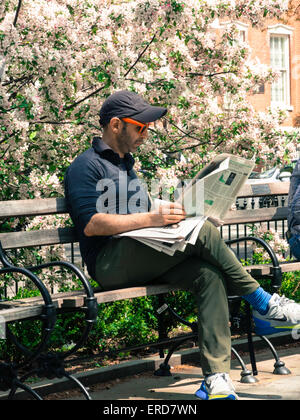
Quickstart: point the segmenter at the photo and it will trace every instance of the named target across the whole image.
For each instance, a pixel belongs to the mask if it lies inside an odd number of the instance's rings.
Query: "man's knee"
[[[214,226],[214,224],[207,220],[206,220],[204,224],[199,233],[199,237],[203,236],[206,237],[210,237],[212,236],[218,239],[221,239],[220,233],[218,229]]]
[[[201,261],[198,272],[198,276],[195,280],[193,284],[193,288],[195,292],[200,293],[205,290],[206,292],[209,288],[213,293],[220,289],[226,290],[226,284],[224,276],[220,270],[215,266],[206,262]]]

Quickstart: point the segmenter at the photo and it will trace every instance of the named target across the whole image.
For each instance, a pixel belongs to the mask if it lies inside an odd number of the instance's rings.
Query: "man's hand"
[[[172,224],[176,224],[185,219],[186,215],[184,208],[180,204],[171,202],[169,203],[160,205],[157,209],[152,210],[150,213],[151,222],[152,226],[164,226]]]
[[[160,205],[157,209],[144,213],[125,214],[127,215],[98,213],[93,216],[83,231],[87,237],[94,236],[110,236],[129,231],[149,227],[160,227],[173,224],[177,224],[185,218],[186,214],[182,206],[177,203],[169,203]]]

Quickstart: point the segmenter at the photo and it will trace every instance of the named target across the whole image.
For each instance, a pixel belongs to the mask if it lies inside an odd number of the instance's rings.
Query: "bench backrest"
[[[0,240],[4,249],[12,249],[35,246],[40,246],[60,244],[74,243],[78,241],[75,229],[71,227],[66,228],[61,228],[45,230],[37,230],[21,232],[0,233]],[[48,198],[44,199],[5,201],[0,202],[0,219],[27,216],[36,216],[60,214],[64,214],[68,213],[66,202],[65,198]],[[234,210],[228,212],[224,221],[225,225],[285,220],[287,217],[287,207],[271,207],[267,208],[244,210]],[[244,199],[254,197],[280,196],[284,196],[288,195],[289,189],[289,182],[277,182],[270,184],[263,184],[245,185],[238,195],[238,198]]]
[[[61,228],[45,230],[36,230],[21,232],[0,233],[0,240],[4,249],[12,249],[35,246],[40,246],[72,243],[77,242],[77,237],[75,229],[71,227],[69,228]],[[68,213],[66,202],[65,198],[48,198],[46,199],[16,200],[0,202],[0,219],[26,216],[27,217],[60,214],[64,214]]]

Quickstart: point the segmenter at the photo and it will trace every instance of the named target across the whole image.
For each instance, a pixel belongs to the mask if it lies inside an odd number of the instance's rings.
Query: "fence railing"
[[[281,239],[285,239],[286,232],[288,228],[287,219],[281,219],[283,220],[278,220],[254,223],[248,223],[232,224],[220,227],[220,232],[223,239],[228,240],[249,236],[255,234],[255,227],[257,228],[264,224],[267,230],[271,229],[278,233]],[[278,196],[271,196],[259,197],[253,197],[236,200],[236,210],[251,210],[268,208],[273,207],[288,207],[288,195]],[[253,250],[250,244],[245,242],[236,244],[233,248],[239,259],[245,259],[253,257]]]

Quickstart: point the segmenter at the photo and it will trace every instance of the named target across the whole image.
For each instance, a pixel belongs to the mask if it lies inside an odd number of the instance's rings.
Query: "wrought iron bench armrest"
[[[96,321],[98,312],[98,306],[96,297],[94,295],[93,289],[91,285],[82,271],[78,267],[71,263],[66,261],[54,261],[38,265],[27,268],[31,271],[36,271],[51,267],[64,267],[68,269],[74,273],[81,282],[84,288],[86,294],[85,303],[86,306],[84,308],[86,325],[84,330],[80,339],[73,348],[68,351],[63,353],[60,357],[63,359],[74,353],[83,345],[87,338],[93,326]]]
[[[46,346],[49,340],[51,334],[54,328],[56,321],[56,310],[51,298],[51,296],[42,281],[33,273],[29,270],[23,267],[18,267],[11,264],[7,258],[0,241],[0,259],[4,266],[3,268],[0,268],[0,274],[4,274],[15,273],[21,274],[28,278],[32,281],[39,291],[44,301],[43,311],[41,318],[44,324],[44,333],[40,345],[36,349],[32,351],[28,349],[18,342],[16,338],[8,328],[8,338],[27,356],[28,360],[21,364],[20,367],[25,365],[37,358]]]
[[[255,242],[262,246],[269,255],[273,266],[271,270],[273,277],[272,283],[272,287],[277,290],[281,287],[282,279],[282,270],[279,264],[278,258],[277,257],[274,251],[270,245],[262,239],[260,238],[250,236],[247,236],[243,237],[230,240],[226,240],[225,242],[227,245],[231,245],[235,243],[244,242],[250,241]]]

